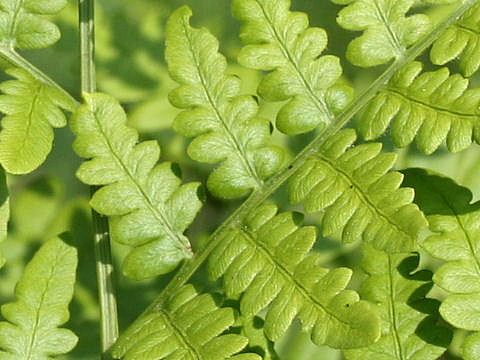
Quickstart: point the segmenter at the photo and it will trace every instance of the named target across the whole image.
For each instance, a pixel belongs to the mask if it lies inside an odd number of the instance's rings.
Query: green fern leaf
[[[51,150],[54,136],[53,128],[64,127],[67,123],[62,109],[73,111],[75,106],[69,98],[56,88],[38,81],[27,72],[16,68],[6,69],[6,73],[17,79],[0,83],[0,89],[3,93],[0,97],[0,111],[6,115],[2,120],[2,129],[0,133],[0,162],[7,172],[15,174],[24,174],[33,171],[43,163]]]
[[[375,304],[382,321],[382,336],[379,341],[372,345],[364,348],[344,351],[347,360],[435,360],[439,358],[450,343],[452,335],[449,329],[437,326],[439,302],[425,297],[432,287],[431,272],[426,270],[416,271],[419,263],[419,254],[401,254],[389,255],[365,244],[364,249],[363,269],[371,276],[362,285],[360,293],[363,298]]]
[[[431,154],[440,146],[445,139],[448,149],[453,152],[461,151],[471,145],[473,138],[478,144],[480,140],[480,114],[479,110],[480,100],[480,89],[467,89],[470,81],[457,74],[450,76],[448,68],[421,74],[422,64],[418,62],[412,62],[396,73],[386,88],[382,89],[361,114],[359,122],[359,131],[368,140],[376,138],[385,132],[392,121],[391,133],[394,144],[399,147],[405,147],[416,138],[417,147],[426,154]]]
[[[60,36],[60,32],[57,26],[42,16],[45,15],[53,15],[59,12],[67,4],[67,0],[0,0],[0,41],[5,45],[12,49],[16,47],[24,49],[33,49],[47,47],[59,40]]]
[[[380,65],[402,56],[407,49],[427,33],[430,27],[430,20],[425,14],[417,14],[405,17],[416,1],[412,0],[332,0],[333,3],[348,5],[339,12],[337,19],[338,24],[347,30],[362,31],[362,35],[351,42],[347,49],[347,59],[354,65],[365,67]]]
[[[477,332],[472,335],[468,336],[465,340],[462,347],[463,357],[464,355],[464,360],[476,360],[480,358],[480,332]]]
[[[222,334],[235,323],[234,312],[232,308],[219,308],[214,299],[210,294],[199,295],[192,285],[186,285],[177,290],[163,306],[139,318],[120,338],[114,346],[112,353],[115,358],[121,358],[124,360],[153,359],[212,360],[261,360],[260,356],[247,353],[237,354],[249,344],[247,338],[236,334]]]
[[[247,337],[249,342],[247,350],[251,350],[256,352],[260,354],[263,360],[280,360],[280,358],[276,352],[274,347],[274,343],[269,339],[267,338],[263,329],[264,325],[264,320],[258,316],[250,316],[240,315],[237,319],[237,321],[235,325],[241,329],[241,334],[246,337]]]
[[[418,169],[410,169],[405,171],[405,182],[416,189],[416,202],[427,216],[430,224],[430,229],[436,233],[425,240],[423,246],[433,257],[448,261],[435,272],[433,279],[435,284],[451,293],[442,303],[440,310],[442,317],[457,328],[475,331],[477,332],[465,341],[464,347],[465,359],[469,360],[478,359],[480,354],[480,283],[480,230],[478,226],[480,219],[480,201],[470,205],[473,196],[469,190],[456,184],[451,180],[429,171]]]
[[[436,41],[433,45],[431,52],[431,59],[434,64],[443,65],[457,58],[459,59],[460,70],[464,76],[469,77],[473,75],[480,67],[480,3],[475,5],[467,11],[461,20],[446,30]]]
[[[233,14],[244,23],[240,37],[246,45],[239,54],[239,61],[243,66],[265,71],[272,71],[261,82],[258,89],[259,94],[268,101],[280,101],[289,100],[278,113],[276,126],[279,130],[288,134],[296,134],[308,132],[319,126],[325,126],[331,123],[335,115],[343,110],[353,97],[353,89],[345,85],[338,84],[342,69],[338,58],[330,55],[320,56],[327,45],[327,34],[322,28],[310,28],[307,14],[289,11],[291,0],[233,0]]]
[[[209,258],[208,268],[211,278],[216,279],[223,275],[223,281],[227,296],[236,297],[242,294],[240,306],[242,315],[253,316],[269,305],[265,319],[264,330],[268,338],[275,341],[284,334],[296,316],[300,319],[305,329],[312,329],[312,339],[317,344],[326,344],[335,348],[351,348],[364,346],[372,343],[379,337],[379,327],[378,320],[367,304],[359,300],[358,293],[345,289],[351,279],[352,271],[346,268],[338,268],[331,271],[318,266],[318,254],[309,253],[316,239],[316,229],[310,226],[298,227],[302,217],[297,213],[282,213],[276,216],[277,208],[273,205],[265,205],[254,211],[244,222],[242,226],[230,229],[220,243],[212,252]]]
[[[195,137],[188,147],[189,157],[201,162],[222,164],[209,177],[207,185],[210,191],[216,196],[230,198],[241,196],[250,190],[261,187],[262,180],[278,171],[283,162],[284,154],[280,148],[267,145],[272,130],[269,121],[257,116],[258,106],[255,100],[249,96],[240,96],[240,82],[237,77],[226,75],[227,60],[218,52],[218,42],[206,29],[193,29],[189,24],[191,10],[187,7],[182,7],[172,14],[167,25],[167,40],[166,56],[172,78],[181,85],[170,93],[170,100],[175,106],[187,109],[178,115],[173,126],[176,131],[187,137]]]
[[[69,319],[68,305],[72,298],[77,262],[77,250],[59,238],[54,238],[43,245],[26,267],[24,274],[14,290],[18,301],[1,306],[2,314],[8,322],[0,322],[0,348],[5,351],[0,351],[0,360],[50,360],[52,355],[64,354],[73,349],[77,342],[77,338],[69,329],[57,328]]]
[[[158,144],[154,141],[147,141],[137,144],[138,134],[135,130],[126,126],[126,114],[115,99],[103,94],[84,94],[86,104],[78,108],[71,122],[72,129],[77,136],[74,146],[75,151],[81,156],[90,160],[82,164],[76,174],[85,184],[102,186],[92,197],[91,206],[99,213],[110,217],[110,229],[112,238],[121,243],[135,247],[126,258],[123,265],[123,271],[127,276],[137,279],[147,278],[172,271],[181,260],[192,257],[190,242],[183,234],[186,228],[192,221],[201,207],[199,183],[191,183],[180,186],[179,168],[167,161],[155,167],[161,153]]]
[[[338,133],[327,140],[318,153],[310,156],[292,177],[289,187],[290,201],[295,204],[303,201],[305,210],[309,213],[325,211],[321,226],[324,236],[330,236],[341,232],[344,243],[352,243],[363,237],[364,241],[373,245],[377,248],[389,252],[405,252],[413,250],[419,230],[428,224],[416,205],[412,204],[414,193],[410,188],[399,188],[403,177],[399,172],[387,172],[394,164],[396,156],[391,153],[381,153],[382,144],[377,143],[363,144],[350,149],[356,138],[356,133],[352,128]]]

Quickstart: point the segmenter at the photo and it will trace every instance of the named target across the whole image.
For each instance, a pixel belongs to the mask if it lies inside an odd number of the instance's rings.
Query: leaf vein
[[[292,64],[297,76],[303,84],[307,91],[308,95],[319,111],[325,115],[328,119],[330,123],[334,120],[334,115],[330,111],[327,104],[323,99],[316,96],[314,92],[309,83],[300,69],[298,64],[294,59],[288,48],[281,37],[267,13],[265,9],[260,2],[257,0],[256,1],[269,25],[272,33],[276,38],[282,52],[287,60]]]
[[[286,278],[289,282],[294,284],[295,288],[300,294],[304,299],[306,299],[322,311],[338,321],[346,325],[351,325],[330,311],[321,303],[314,297],[310,295],[309,291],[299,282],[297,280],[295,276],[288,270],[286,266],[279,261],[277,259],[266,246],[256,241],[254,234],[246,229],[242,228],[241,230],[244,235],[244,238],[252,244],[263,253],[265,258],[279,271],[284,278]]]
[[[258,189],[262,186],[263,182],[256,171],[254,166],[252,166],[246,154],[245,150],[237,140],[221,114],[217,104],[209,90],[198,58],[194,48],[189,29],[189,24],[184,22],[183,24],[186,37],[189,43],[190,50],[196,66],[204,92],[207,97],[209,103],[214,112],[219,123],[223,126],[224,130],[228,137],[229,141],[233,146],[237,153],[238,158],[242,161],[244,167],[250,175],[255,181]]]

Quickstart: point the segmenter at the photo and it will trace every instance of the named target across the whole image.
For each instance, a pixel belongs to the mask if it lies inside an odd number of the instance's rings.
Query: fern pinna
[[[205,190],[199,180],[182,184],[180,166],[160,158],[160,147],[155,140],[140,141],[140,134],[129,125],[126,112],[115,98],[101,93],[83,93],[81,104],[16,51],[51,46],[61,35],[51,18],[68,3],[63,0],[0,0],[0,56],[6,75],[13,78],[0,83],[0,111],[4,114],[0,136],[0,165],[10,174],[27,174],[42,165],[52,148],[54,129],[67,125],[67,114],[72,113],[69,124],[76,138],[72,148],[84,160],[75,175],[93,188],[90,206],[108,221],[111,240],[129,247],[122,263],[123,274],[137,281],[175,272],[155,301],[128,327],[107,355],[117,359],[240,360],[279,359],[278,342],[285,337],[292,323],[298,321],[314,343],[342,350],[347,360],[437,360],[450,345],[454,328],[469,332],[458,352],[467,360],[480,358],[479,281],[480,270],[477,251],[478,208],[469,190],[440,175],[420,169],[395,170],[397,155],[383,148],[408,146],[415,140],[418,148],[427,156],[444,147],[455,154],[479,142],[480,95],[473,78],[480,66],[479,29],[480,7],[477,0],[331,0],[338,11],[337,22],[344,30],[356,32],[346,49],[345,59],[359,68],[384,66],[382,75],[358,95],[343,73],[342,58],[330,53],[327,30],[310,26],[307,14],[291,10],[291,0],[232,0],[232,15],[241,22],[239,65],[258,71],[257,94],[244,94],[240,77],[232,74],[216,38],[207,30],[190,26],[191,11],[186,5],[174,11],[167,22],[165,55],[169,74],[178,85],[169,94],[170,103],[180,109],[171,127],[189,140],[186,152],[196,162],[211,164]],[[27,267],[15,291],[17,301],[1,307],[6,321],[0,323],[0,359],[46,359],[71,351],[78,339],[70,330],[57,328],[68,320],[67,306],[72,297],[77,257],[74,242],[63,235],[44,244]],[[245,197],[245,201],[201,243],[190,242],[194,227],[189,228],[210,196],[224,200]],[[342,266],[325,265],[320,247],[327,241],[363,252],[362,272]],[[6,178],[1,170],[0,240],[6,236],[9,203]],[[313,139],[294,156],[282,140],[310,132]],[[277,190],[284,186],[290,205],[278,200]],[[430,256],[444,262],[432,275]],[[435,284],[444,294],[439,301],[430,291]],[[415,60],[429,49],[431,62]]]

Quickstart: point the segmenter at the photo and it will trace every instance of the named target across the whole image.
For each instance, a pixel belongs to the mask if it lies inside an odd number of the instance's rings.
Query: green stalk
[[[102,359],[110,359],[109,350],[116,341],[118,337],[118,326],[117,307],[115,289],[113,282],[113,268],[110,243],[108,220],[107,217],[101,215],[92,209],[92,215],[93,223],[95,256],[97,276],[98,292],[100,306],[101,328],[101,343]],[[94,55],[95,46],[94,25],[94,0],[79,0],[80,47],[81,53],[81,89],[82,93],[92,93],[96,91],[96,85]],[[97,187],[90,187],[91,195],[97,190]]]
[[[73,96],[57,83],[36,67],[16,52],[14,48],[0,44],[0,59],[8,64],[12,67],[20,68],[28,72],[32,76],[39,81],[43,83],[51,86],[57,89],[70,99],[72,103],[77,107],[79,103]]]
[[[247,199],[228,219],[223,222],[211,236],[207,246],[196,252],[191,261],[185,262],[173,278],[149,307],[145,310],[144,314],[162,307],[164,302],[171,294],[175,290],[187,282],[206,260],[210,254],[222,239],[222,234],[230,228],[239,226],[244,218],[254,209],[262,204],[302,166],[309,155],[317,153],[322,144],[332,135],[336,133],[346,125],[352,118],[358,112],[375,97],[379,89],[386,85],[396,72],[423,53],[447,27],[454,23],[469,9],[475,4],[477,0],[465,0],[465,2],[444,21],[436,26],[429,35],[407,50],[405,54],[392,63],[382,75],[338,116],[335,122],[325,129],[293,159],[289,166],[265,182],[261,188],[253,192]]]

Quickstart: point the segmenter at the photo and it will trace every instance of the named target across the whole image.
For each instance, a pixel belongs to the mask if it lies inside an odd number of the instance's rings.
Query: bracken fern
[[[93,189],[90,204],[97,218],[108,217],[111,239],[130,247],[122,265],[124,275],[139,280],[176,271],[153,303],[124,332],[108,354],[116,359],[217,360],[279,359],[276,345],[296,318],[315,344],[341,349],[347,360],[436,360],[451,343],[453,327],[471,332],[460,349],[467,360],[480,358],[480,265],[478,251],[478,203],[471,204],[472,193],[447,178],[420,169],[395,170],[397,155],[383,150],[384,144],[357,141],[357,129],[365,141],[380,138],[389,129],[394,146],[405,147],[415,140],[419,149],[428,155],[445,145],[450,152],[459,152],[479,142],[480,93],[471,78],[480,66],[479,26],[480,8],[476,0],[332,0],[339,10],[337,22],[344,29],[357,32],[346,50],[346,60],[356,67],[386,65],[378,79],[357,95],[343,75],[342,59],[329,53],[327,30],[310,26],[307,14],[291,10],[291,0],[232,0],[232,13],[241,22],[239,64],[261,72],[256,95],[243,94],[241,78],[232,74],[215,38],[207,29],[190,26],[192,12],[186,5],[173,12],[166,25],[166,57],[169,73],[178,86],[169,93],[169,101],[180,110],[173,123],[173,130],[191,139],[186,151],[193,160],[212,165],[206,184],[209,194],[222,199],[248,197],[205,241],[191,245],[188,230],[207,198],[200,182],[181,183],[180,166],[160,158],[159,144],[152,140],[140,141],[138,131],[128,126],[127,113],[116,99],[103,93],[83,93],[81,104],[15,51],[48,47],[61,38],[58,28],[47,15],[56,15],[67,3],[62,0],[0,0],[0,56],[5,74],[14,78],[0,83],[0,111],[4,113],[0,135],[0,164],[10,174],[27,174],[42,165],[52,148],[54,128],[67,126],[65,112],[73,113],[69,124],[76,138],[72,148],[85,160],[76,172],[78,178]],[[16,289],[17,301],[1,308],[6,321],[0,323],[0,359],[45,359],[70,351],[78,340],[71,331],[57,328],[68,320],[67,306],[72,296],[77,255],[70,242],[55,237],[37,252]],[[363,273],[350,284],[354,271],[344,266],[326,268],[317,245],[327,238],[363,251]],[[311,132],[313,139],[292,157],[274,132],[276,128],[288,137]],[[0,200],[0,239],[5,238],[8,215],[8,192],[2,168]],[[418,266],[429,266],[428,254],[445,262],[433,273]],[[290,205],[277,201],[276,191],[285,185]],[[429,293],[434,283],[446,293],[442,302]],[[431,64],[414,61],[431,47]],[[270,119],[265,108],[276,102],[278,112]],[[203,283],[194,281],[195,276],[208,275]],[[302,212],[309,214],[304,226]]]

